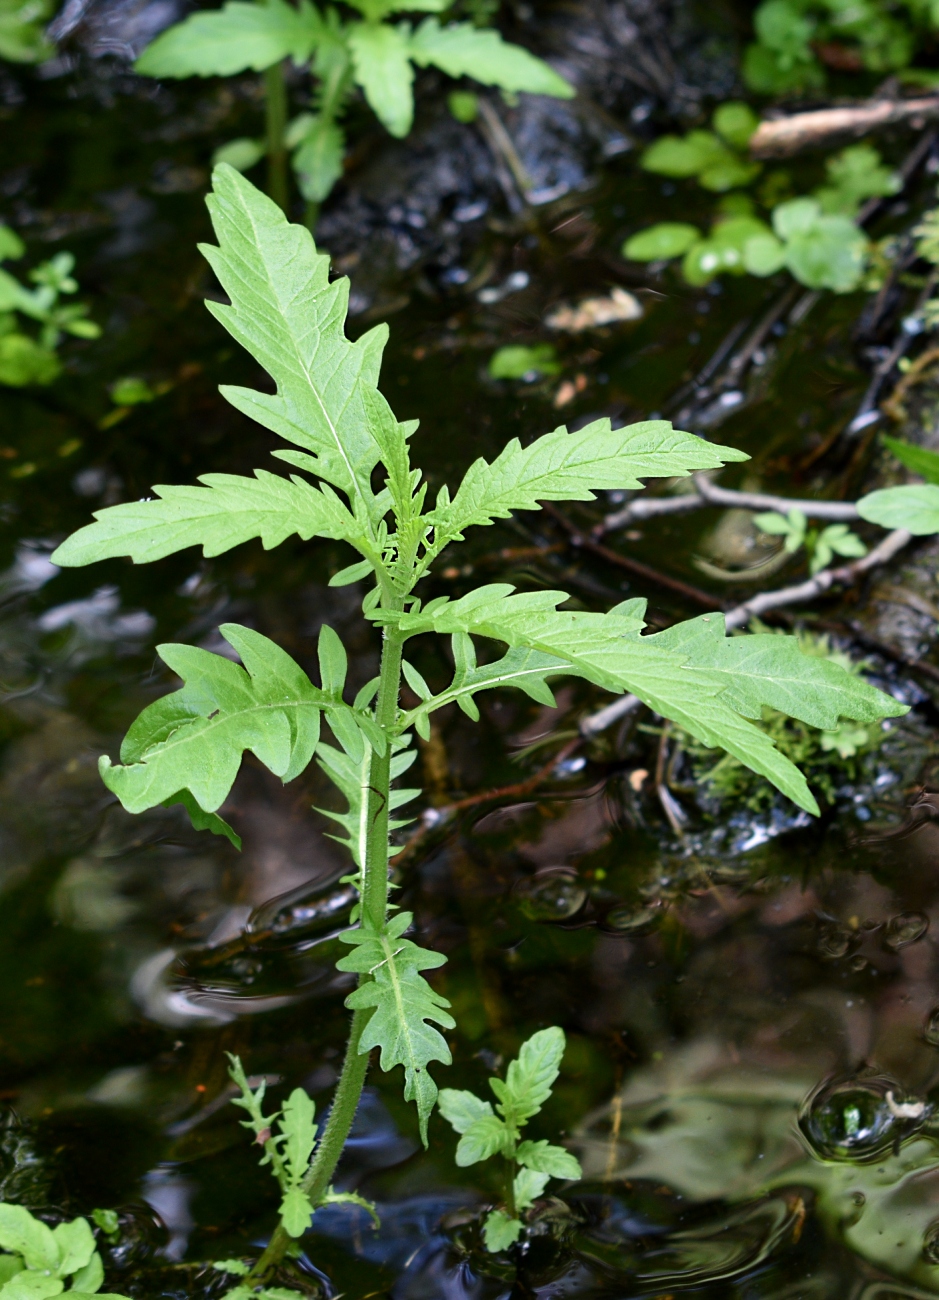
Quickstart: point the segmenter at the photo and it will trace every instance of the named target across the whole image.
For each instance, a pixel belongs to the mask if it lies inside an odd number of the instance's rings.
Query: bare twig
[[[666,498],[652,498],[630,502],[620,510],[606,516],[597,533],[612,531],[639,520],[662,514],[680,513],[707,506],[785,513],[798,508],[806,517],[842,521],[856,520],[858,516],[856,504],[848,502],[819,501],[787,498],[772,494],[744,492],[723,488],[713,484],[703,473],[693,476],[694,495]]]
[[[766,159],[788,157],[808,147],[820,145],[837,136],[862,136],[873,130],[902,122],[939,117],[939,96],[909,100],[882,100],[864,104],[799,113],[780,119],[763,121],[750,140],[749,149],[754,158]]]
[[[911,541],[912,535],[904,529],[898,529],[891,532],[865,556],[846,565],[822,570],[807,581],[774,591],[758,594],[725,614],[725,623],[728,628],[742,627],[753,618],[774,609],[813,600],[835,586],[848,586],[857,581],[864,573],[887,562]]]
[[[709,594],[679,579],[675,578],[639,561],[606,547],[588,535],[584,534],[561,512],[548,503],[542,503],[542,507],[570,536],[572,545],[583,549],[614,565],[643,578],[658,586],[667,588],[703,607],[712,610],[720,608],[721,601]]]

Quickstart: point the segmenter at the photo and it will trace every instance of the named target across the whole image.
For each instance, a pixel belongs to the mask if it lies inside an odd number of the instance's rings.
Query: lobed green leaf
[[[580,1178],[582,1173],[580,1164],[572,1154],[562,1147],[551,1144],[545,1140],[533,1141],[527,1140],[519,1144],[516,1154],[517,1161],[528,1168],[552,1177],[572,1179]]]
[[[452,77],[468,76],[486,85],[495,85],[507,91],[516,92],[521,91],[570,99],[575,93],[574,88],[550,66],[521,47],[504,41],[498,32],[490,28],[479,28],[470,23],[460,23],[442,27],[436,18],[427,18],[409,39],[409,56],[420,66],[435,65]]]
[[[500,1101],[499,1109],[513,1127],[521,1125],[538,1112],[549,1096],[558,1074],[566,1043],[564,1032],[555,1025],[535,1033],[521,1047],[518,1058],[510,1063],[504,1081],[497,1078],[490,1079],[490,1085]]]
[[[537,509],[544,500],[592,500],[597,489],[641,489],[641,478],[681,476],[749,458],[734,448],[720,447],[673,428],[668,421],[652,420],[613,430],[608,419],[600,419],[571,434],[563,425],[524,448],[513,438],[491,465],[481,458],[470,467],[452,502],[434,510],[428,518],[446,535],[457,538],[469,526],[490,524],[495,518],[508,518],[513,510]]]
[[[452,1056],[443,1037],[428,1021],[450,1029],[456,1024],[445,1008],[451,1004],[433,990],[418,972],[444,965],[446,958],[441,954],[424,950],[402,936],[413,920],[411,912],[399,912],[380,932],[362,928],[340,934],[341,941],[354,946],[354,951],[337,963],[338,969],[371,977],[346,998],[346,1006],[352,1009],[375,1008],[363,1032],[359,1050],[364,1053],[377,1046],[381,1049],[381,1069],[388,1071],[400,1063],[405,1071],[404,1099],[416,1101],[422,1140],[427,1146],[427,1123],[438,1092],[427,1066],[433,1060],[449,1064]]]
[[[378,517],[369,479],[378,458],[378,447],[369,429],[362,390],[375,387],[388,326],[380,324],[352,343],[343,334],[349,291],[348,278],[329,281],[329,257],[318,252],[307,228],[289,223],[279,207],[230,167],[221,164],[213,173],[213,191],[207,200],[219,246],[202,246],[203,252],[229,296],[230,305],[209,302],[206,306],[268,372],[276,383],[276,395],[226,385],[219,390],[237,409],[311,454],[301,458],[288,452],[283,454],[331,482]]]
[[[353,541],[361,536],[362,530],[335,493],[320,489],[295,476],[288,480],[264,470],[256,470],[254,478],[225,474],[202,474],[199,481],[207,486],[155,486],[159,499],[120,504],[95,512],[96,523],[85,526],[64,541],[54,553],[54,563],[64,566],[78,566],[117,556],[128,556],[137,563],[151,562],[188,547],[202,544],[205,557],[215,556],[249,539],[260,538],[265,549],[276,547],[294,532],[306,541],[314,536]]]
[[[265,0],[261,3],[245,3],[241,0],[229,0],[220,10],[199,11],[162,33],[145,49],[134,65],[137,72],[153,77],[230,76],[249,69],[261,71],[291,56],[297,64],[308,60],[319,36],[322,21],[309,0],[299,0],[298,7],[281,0]]]
[[[121,748],[122,766],[113,766],[105,756],[99,761],[102,778],[129,812],[141,812],[188,790],[205,812],[214,812],[229,794],[246,748],[286,782],[300,774],[311,759],[319,737],[320,709],[327,701],[291,657],[263,635],[235,624],[224,624],[219,630],[241,657],[244,667],[200,648],[183,645],[162,645],[156,648],[164,662],[183,679],[185,687],[150,704],[130,728]]]
[[[413,120],[413,69],[409,60],[408,27],[396,28],[384,23],[353,23],[348,27],[348,40],[352,55],[355,81],[362,87],[367,101],[382,123],[393,136],[403,139],[410,131]]]

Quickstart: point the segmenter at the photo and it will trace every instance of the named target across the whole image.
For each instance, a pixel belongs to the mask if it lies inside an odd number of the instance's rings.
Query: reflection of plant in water
[[[351,0],[362,18],[344,22],[334,8],[321,12],[307,0],[295,7],[283,0],[268,0],[260,4],[231,0],[220,10],[198,12],[161,34],[137,60],[137,71],[154,77],[229,76],[251,69],[266,72],[267,140],[238,139],[223,147],[215,157],[245,171],[268,154],[271,194],[282,207],[286,204],[285,150],[290,150],[299,188],[313,206],[325,200],[342,174],[346,139],[339,123],[355,86],[360,87],[374,113],[393,136],[406,137],[412,127],[414,67],[436,67],[452,78],[467,77],[510,93],[523,91],[567,98],[575,92],[551,67],[521,47],[505,42],[493,29],[482,29],[469,22],[442,26],[436,17],[427,17],[418,25],[385,21],[399,11],[438,13],[448,7],[448,0]],[[287,124],[287,100],[280,64],[289,57],[297,67],[308,66],[317,82],[312,107]],[[471,119],[466,100],[456,103]]]
[[[72,274],[75,258],[69,253],[63,252],[28,273],[36,288],[28,289],[7,271],[0,269],[0,383],[16,387],[53,382],[62,370],[56,351],[64,332],[85,339],[98,338],[101,332],[99,326],[87,318],[87,307],[80,303],[60,305],[61,296],[75,293],[79,287]],[[25,247],[17,235],[7,227],[0,225],[0,260],[17,260],[25,254]],[[40,327],[38,337],[25,333],[16,313],[38,323]]]
[[[461,1136],[456,1151],[456,1164],[465,1167],[500,1155],[508,1163],[506,1208],[490,1210],[485,1222],[484,1233],[487,1250],[497,1253],[517,1241],[523,1226],[520,1216],[541,1195],[550,1178],[578,1179],[581,1175],[580,1164],[566,1149],[545,1141],[520,1140],[520,1131],[549,1099],[566,1045],[563,1031],[555,1026],[538,1032],[522,1045],[518,1058],[510,1063],[504,1080],[493,1076],[489,1084],[498,1099],[495,1114],[491,1104],[464,1090],[442,1089],[439,1100],[441,1114]]]
[[[416,422],[400,423],[376,385],[387,328],[379,325],[352,344],[344,335],[348,280],[329,281],[329,263],[304,227],[289,225],[280,209],[229,166],[216,168],[210,207],[218,245],[203,248],[230,301],[209,308],[274,378],[276,393],[227,386],[222,393],[233,405],[303,450],[279,449],[274,455],[321,482],[257,471],[254,476],[206,474],[200,486],[160,486],[158,498],[108,507],[55,551],[52,562],[72,567],[119,555],[150,562],[200,543],[210,556],[257,537],[269,548],[294,534],[344,541],[359,558],[331,578],[334,587],[371,579],[361,612],[382,632],[381,672],[346,702],[347,654],[337,633],[324,624],[318,641],[319,688],[287,653],[257,631],[231,623],[219,629],[243,663],[190,645],[161,645],[159,654],[184,685],[145,708],[125,736],[119,765],[101,758],[101,777],[130,813],[182,803],[197,827],[238,839],[219,815],[247,750],[285,782],[304,772],[315,757],[349,803],[340,820],[356,869],[347,879],[358,890],[357,927],[340,935],[351,950],[336,966],[360,979],[345,1003],[353,1014],[347,1052],[331,1111],[296,1185],[308,1210],[324,1204],[362,1093],[372,1048],[379,1048],[383,1070],[403,1069],[405,1101],[414,1101],[424,1144],[438,1091],[428,1065],[450,1061],[450,1049],[436,1027],[453,1028],[448,1002],[423,977],[447,959],[407,938],[414,917],[389,901],[389,833],[403,824],[394,813],[419,792],[391,788],[413,760],[412,730],[429,739],[431,713],[452,703],[477,720],[476,693],[501,686],[517,687],[542,704],[554,705],[548,677],[579,676],[619,695],[628,689],[706,744],[727,749],[812,814],[819,810],[802,774],[750,720],[767,704],[824,728],[846,715],[863,724],[908,710],[829,659],[805,654],[795,637],[726,636],[722,618],[706,616],[643,636],[645,601],[627,599],[605,614],[556,608],[570,597],[558,591],[515,594],[508,584],[487,585],[454,600],[442,596],[425,603],[414,591],[442,551],[468,530],[547,500],[590,499],[596,489],[638,489],[641,477],[673,477],[747,458],[655,420],[614,430],[604,418],[571,434],[562,426],[525,447],[512,440],[492,463],[477,459],[452,498],[446,486],[425,513],[426,483],[409,459]],[[437,694],[404,655],[405,643],[421,634],[449,635],[455,674]],[[293,1237],[283,1221],[249,1278],[259,1283],[283,1257]],[[504,657],[479,665],[473,636],[503,642]],[[401,707],[402,676],[416,699],[410,709]],[[319,739],[324,719],[339,747]]]

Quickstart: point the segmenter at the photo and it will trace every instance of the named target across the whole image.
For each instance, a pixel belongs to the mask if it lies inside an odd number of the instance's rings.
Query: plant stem
[[[515,1196],[515,1178],[517,1171],[516,1161],[514,1155],[506,1158],[508,1168],[507,1191],[506,1203],[508,1212],[511,1218],[518,1218]]]
[[[284,142],[284,135],[287,123],[287,97],[282,63],[276,63],[264,71],[266,106],[266,125],[268,172],[268,194],[286,213],[288,200],[287,179],[287,154]]]
[[[382,929],[386,919],[388,895],[388,813],[390,786],[391,743],[395,733],[400,686],[403,639],[392,629],[386,629],[383,644],[380,681],[375,717],[387,738],[385,755],[373,754],[369,774],[367,811],[368,825],[361,906],[361,923],[369,928]],[[371,1008],[354,1012],[342,1070],[328,1118],[317,1146],[316,1155],[301,1184],[315,1209],[329,1186],[353,1123],[368,1070],[369,1054],[358,1051],[362,1033],[372,1013]],[[265,1250],[247,1276],[245,1285],[255,1285],[264,1280],[283,1258],[292,1240],[282,1225],[278,1224]],[[363,974],[359,984],[372,978]]]

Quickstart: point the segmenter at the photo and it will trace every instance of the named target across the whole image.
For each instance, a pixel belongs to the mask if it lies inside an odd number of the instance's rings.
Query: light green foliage
[[[877,150],[870,145],[860,144],[845,149],[826,163],[828,183],[814,192],[823,213],[854,217],[867,198],[888,196],[897,192],[901,185],[900,177],[883,163]]]
[[[479,96],[473,92],[465,91],[451,91],[447,98],[447,102],[450,113],[458,121],[468,124],[476,120],[479,109]]]
[[[101,1258],[95,1247],[95,1239],[88,1220],[81,1218],[59,1224],[53,1229],[30,1213],[25,1207],[0,1202],[0,1253],[0,1274],[0,1299],[5,1300],[45,1300],[63,1293],[66,1281],[70,1279],[68,1294],[74,1300],[84,1300],[94,1294],[98,1300],[126,1300],[126,1297],[99,1292],[105,1276]]]
[[[860,499],[857,504],[861,518],[889,529],[904,529],[916,536],[930,535],[939,532],[939,484],[928,483],[920,485],[902,486],[875,491]]]
[[[19,63],[40,63],[51,57],[55,52],[54,47],[45,38],[44,27],[54,12],[54,0],[0,0],[0,58]]]
[[[884,435],[881,440],[891,453],[904,465],[929,483],[939,484],[939,453],[931,450]]]
[[[158,36],[136,61],[136,70],[153,77],[228,76],[250,69],[260,72],[290,57],[297,66],[310,65],[317,84],[312,113],[304,113],[289,125],[285,138],[303,196],[317,203],[326,198],[341,174],[345,140],[338,123],[353,85],[358,85],[378,118],[393,137],[405,137],[412,127],[414,67],[434,66],[454,78],[467,77],[510,93],[520,91],[569,98],[575,91],[558,73],[523,48],[504,41],[496,31],[465,22],[442,26],[436,17],[426,17],[415,30],[411,23],[383,21],[397,10],[437,12],[446,7],[442,0],[414,0],[405,4],[366,0],[356,5],[366,21],[343,22],[332,8],[322,12],[307,0],[295,6],[283,0],[230,0],[219,10],[199,11]],[[241,138],[222,147],[214,160],[247,171],[267,150],[266,142]]]
[[[6,270],[0,269],[0,384],[16,387],[51,384],[61,372],[61,364],[56,351],[64,332],[85,339],[97,338],[101,331],[95,323],[87,318],[87,306],[79,303],[61,305],[60,296],[75,293],[79,287],[72,275],[75,257],[63,251],[28,274],[36,287],[29,289]],[[25,247],[17,235],[6,226],[0,225],[0,261],[17,260],[25,254]],[[37,336],[25,332],[17,314],[37,323],[40,328]]]
[[[533,346],[511,345],[500,348],[491,358],[488,365],[488,374],[495,379],[533,379],[543,375],[557,375],[561,369],[554,347],[549,344],[539,344]]]
[[[864,70],[878,74],[907,69],[919,43],[927,43],[937,20],[931,5],[920,0],[897,4],[884,0],[766,0],[754,11],[754,28],[757,41],[746,49],[743,65],[744,78],[751,91],[771,95],[818,89],[825,85],[826,72],[817,52],[831,45],[838,54],[838,68]]]
[[[774,206],[771,227],[753,214],[753,202],[745,195],[728,196],[708,235],[687,223],[660,223],[636,234],[623,244],[623,256],[640,262],[681,257],[684,278],[693,285],[704,285],[721,273],[770,276],[785,268],[805,286],[847,292],[861,285],[869,254],[869,243],[853,219],[865,198],[897,192],[899,178],[881,162],[879,153],[868,145],[847,148],[827,163],[828,183],[815,191],[815,196],[792,199]],[[691,167],[691,157],[704,151],[703,137],[721,143],[708,132],[693,132],[683,140],[664,136],[643,155],[643,166],[664,172],[666,165]],[[745,105],[726,104],[717,111],[745,109]],[[666,174],[683,175],[694,172],[673,170]]]
[[[763,707],[761,720],[757,724],[788,759],[809,775],[813,785],[830,804],[836,800],[838,787],[862,777],[862,760],[876,749],[883,734],[879,726],[861,725],[850,717],[832,718],[837,706],[837,697],[831,697],[832,709],[814,715],[788,716],[777,708]],[[753,774],[729,753],[714,761],[713,751],[708,751],[686,733],[677,732],[675,737],[692,758],[695,780],[723,803],[742,805],[755,812],[768,808],[774,799],[772,791],[765,783],[754,780]],[[801,633],[797,638],[801,655],[835,667],[837,678],[844,672],[860,682],[864,665],[854,662],[846,655],[832,648],[827,637]],[[760,633],[759,640],[782,636],[780,632]]]
[[[430,1060],[450,1064],[451,1054],[444,1039],[429,1021],[451,1029],[456,1023],[445,1009],[451,1004],[435,992],[419,972],[444,965],[444,955],[424,950],[403,936],[413,920],[411,912],[400,912],[379,932],[364,927],[341,934],[342,941],[354,946],[354,951],[336,963],[339,969],[372,977],[345,1000],[349,1009],[376,1008],[362,1036],[360,1051],[364,1053],[375,1047],[381,1048],[381,1067],[387,1071],[402,1064],[405,1075],[404,1099],[416,1101],[422,1139],[427,1145],[427,1123],[437,1097],[437,1088],[427,1069]]]
[[[925,213],[921,221],[913,230],[916,241],[916,251],[918,256],[935,265],[939,265],[939,209],[931,209]]]
[[[543,1140],[521,1140],[520,1131],[549,1099],[566,1046],[562,1029],[553,1027],[537,1032],[522,1045],[518,1058],[510,1063],[504,1080],[494,1076],[489,1082],[497,1100],[495,1107],[465,1090],[444,1089],[440,1091],[439,1111],[461,1137],[456,1150],[456,1164],[465,1167],[501,1154],[509,1164],[509,1214],[499,1208],[490,1212],[485,1222],[484,1235],[488,1251],[501,1251],[516,1241],[523,1227],[519,1215],[541,1195],[550,1177],[580,1179],[580,1164],[566,1149]]]
[[[701,186],[712,191],[722,192],[748,184],[761,172],[761,165],[741,155],[758,124],[758,119],[745,103],[728,102],[718,107],[712,119],[713,131],[695,130],[683,137],[662,136],[646,149],[641,158],[641,165],[645,170],[676,178],[696,177]]]
[[[416,1102],[422,1135],[437,1091],[428,1064],[450,1060],[447,1045],[435,1026],[453,1027],[446,1002],[423,977],[445,960],[404,937],[412,919],[388,903],[389,834],[397,808],[416,792],[390,788],[412,762],[410,727],[426,732],[429,714],[453,701],[474,717],[476,692],[508,684],[550,704],[549,678],[567,674],[617,693],[629,690],[709,746],[721,746],[812,812],[818,807],[802,775],[754,722],[768,704],[819,726],[891,716],[905,710],[837,666],[802,656],[793,637],[726,637],[718,615],[643,637],[644,601],[628,600],[606,613],[559,609],[566,592],[515,593],[505,583],[423,606],[414,589],[443,549],[471,528],[554,499],[590,500],[596,490],[640,488],[644,478],[681,476],[747,457],[653,420],[618,430],[602,419],[571,435],[563,426],[524,447],[514,440],[491,462],[476,460],[453,497],[445,487],[425,512],[426,485],[409,457],[416,422],[399,422],[377,387],[385,325],[350,343],[343,334],[349,282],[328,278],[328,258],[317,253],[309,230],[289,224],[279,209],[231,167],[216,168],[210,208],[219,243],[204,250],[231,302],[206,305],[273,379],[275,393],[225,386],[222,396],[294,446],[273,453],[303,472],[289,480],[257,470],[255,477],[208,476],[201,487],[161,488],[159,500],[111,507],[57,550],[54,562],[69,565],[120,554],[147,561],[197,543],[214,555],[243,537],[328,536],[349,542],[352,562],[332,579],[338,585],[368,579],[361,609],[384,630],[381,674],[345,702],[346,656],[337,634],[324,627],[319,640],[319,688],[291,658],[259,633],[229,623],[220,629],[244,665],[190,646],[163,646],[159,653],[185,684],[149,706],[127,732],[119,766],[102,760],[104,780],[130,811],[181,801],[199,826],[234,836],[217,815],[247,749],[286,782],[299,775],[315,755],[347,800],[348,811],[333,815],[355,862],[359,925],[342,936],[353,950],[338,965],[360,977],[348,1001],[361,1037],[342,1069],[359,1071],[358,1081],[340,1089],[321,1148],[303,1174],[313,1116],[301,1101],[285,1110],[279,1134],[264,1146],[283,1186],[285,1223],[297,1228],[312,1186],[322,1203],[364,1080],[363,1057],[378,1046],[384,1069],[403,1066],[406,1097]],[[561,1050],[549,1037],[528,1045],[503,1084],[495,1083],[502,1123],[516,1130],[548,1094]],[[437,696],[403,654],[407,640],[425,632],[451,636],[454,680]],[[560,1165],[536,1143],[516,1152],[524,1167],[517,1203],[528,1202]],[[508,650],[497,662],[477,664],[473,637],[502,641]],[[401,672],[420,701],[409,713],[399,707]],[[319,739],[323,713],[336,744]],[[251,1123],[267,1126],[258,1106]]]
[[[829,565],[835,555],[857,558],[866,554],[866,548],[860,538],[843,523],[830,524],[821,530],[808,530],[806,518],[802,511],[794,508],[785,516],[776,512],[768,512],[754,516],[754,523],[765,533],[784,537],[784,550],[792,555],[804,544],[807,548],[810,556],[810,571],[813,575]]]
[[[655,225],[637,233],[625,242],[622,249],[623,256],[628,259],[646,262],[672,259],[682,255],[703,238],[698,228],[687,223],[664,222]]]

